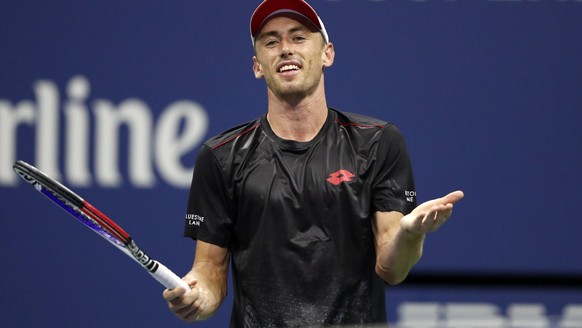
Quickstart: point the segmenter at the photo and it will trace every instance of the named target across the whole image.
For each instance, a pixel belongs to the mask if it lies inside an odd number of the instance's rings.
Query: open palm
[[[454,191],[441,198],[434,199],[423,203],[419,205],[410,213],[401,219],[400,224],[404,230],[414,234],[424,234],[438,230],[447,220],[452,214],[453,205],[464,197],[464,193],[461,191]]]

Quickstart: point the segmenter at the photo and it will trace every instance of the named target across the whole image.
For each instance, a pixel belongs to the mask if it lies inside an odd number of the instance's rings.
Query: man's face
[[[255,50],[256,54],[253,58],[253,68],[256,78],[265,78],[268,87],[278,98],[288,100],[300,100],[313,93],[317,86],[322,82],[323,68],[330,66],[333,62],[333,45],[324,43],[323,36],[319,32],[313,31],[298,21],[288,17],[281,16],[269,20],[261,30],[255,41]]]

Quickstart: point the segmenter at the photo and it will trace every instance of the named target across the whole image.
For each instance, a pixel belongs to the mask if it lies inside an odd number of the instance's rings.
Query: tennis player
[[[231,327],[306,327],[332,325],[386,323],[385,284],[397,284],[403,281],[412,267],[421,256],[425,234],[437,230],[451,216],[453,205],[463,197],[463,192],[457,191],[417,206],[411,165],[402,135],[394,125],[378,119],[328,108],[325,94],[324,71],[333,64],[335,52],[323,23],[312,7],[302,0],[266,0],[257,7],[251,18],[250,27],[254,49],[253,66],[255,77],[266,81],[268,105],[267,114],[253,121],[233,128],[207,141],[199,151],[193,178],[186,218],[185,236],[197,239],[194,265],[184,279],[193,289],[187,292],[182,288],[165,290],[163,294],[173,312],[187,322],[208,319],[217,310],[226,295],[228,270],[231,262],[234,293]]]

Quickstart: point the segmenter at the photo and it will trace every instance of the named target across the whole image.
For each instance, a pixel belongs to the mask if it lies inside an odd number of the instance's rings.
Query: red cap
[[[269,19],[278,14],[290,13],[294,13],[304,17],[313,24],[316,29],[321,32],[326,42],[329,42],[329,38],[324,25],[314,9],[309,4],[303,0],[264,0],[255,10],[251,18],[250,25],[251,38],[254,45],[254,40],[260,30]]]

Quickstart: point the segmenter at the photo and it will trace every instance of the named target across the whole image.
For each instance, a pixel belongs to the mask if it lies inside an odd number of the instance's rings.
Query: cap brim
[[[255,10],[251,18],[250,26],[251,38],[254,39],[267,21],[278,13],[283,14],[286,12],[294,12],[305,17],[320,31],[325,31],[322,23],[316,12],[309,4],[304,1],[290,1],[268,0],[262,2]],[[327,33],[323,35],[327,38]]]

